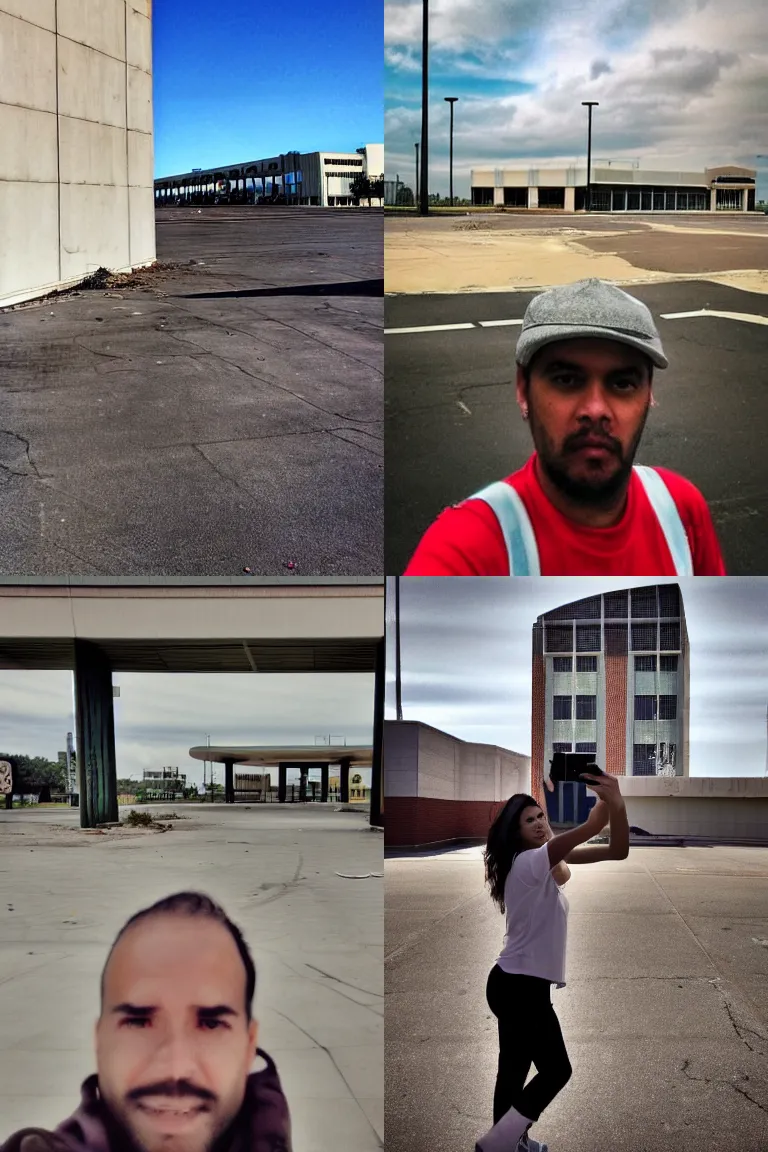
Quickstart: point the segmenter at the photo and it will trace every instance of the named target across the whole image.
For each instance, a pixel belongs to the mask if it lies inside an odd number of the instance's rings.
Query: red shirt
[[[660,524],[637,475],[631,474],[625,511],[614,526],[595,528],[573,522],[555,508],[542,489],[535,470],[535,453],[522,469],[506,479],[522,499],[531,521],[538,547],[541,575],[675,575],[675,568]],[[494,512],[483,500],[470,499],[445,510],[427,530],[406,570],[405,576],[509,576],[509,566],[505,541]],[[699,490],[682,476],[662,468],[656,469],[672,495],[687,534],[695,575],[723,576],[726,572],[709,510]]]

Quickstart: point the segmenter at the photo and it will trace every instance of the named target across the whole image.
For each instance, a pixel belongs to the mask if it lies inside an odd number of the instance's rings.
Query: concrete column
[[[748,208],[749,196],[748,191],[746,188],[742,193],[742,211],[747,212]]]
[[[535,209],[539,207],[538,194],[539,191],[538,187],[528,187],[528,209]]]
[[[278,803],[285,803],[287,796],[287,764],[283,763],[278,765]]]
[[[349,780],[350,766],[351,762],[349,758],[345,758],[340,761],[340,798],[342,803],[349,803]]]
[[[711,199],[710,200],[710,210],[714,212],[716,211],[717,197],[717,188],[712,188],[710,192]]]
[[[308,766],[301,765],[299,770],[300,772],[299,795],[299,802],[301,803],[306,802],[308,771]]]
[[[382,755],[384,708],[385,674],[385,641],[382,637],[377,645],[375,669],[374,702],[374,712],[370,817],[370,825],[379,827],[384,825],[384,813]]]
[[[224,759],[225,773],[225,803],[234,803],[235,798],[234,791],[234,784],[233,765],[234,763],[232,759]]]
[[[564,191],[565,192],[564,207],[565,211],[571,212],[575,212],[575,187],[566,187]]]
[[[328,803],[329,789],[329,765],[326,764],[321,767],[321,803]]]
[[[494,206],[504,206],[504,191],[503,187],[494,187]]]
[[[79,781],[81,827],[92,828],[101,823],[118,821],[116,754],[115,747],[112,672],[107,656],[97,645],[87,641],[75,640],[75,694],[77,741],[77,765]]]

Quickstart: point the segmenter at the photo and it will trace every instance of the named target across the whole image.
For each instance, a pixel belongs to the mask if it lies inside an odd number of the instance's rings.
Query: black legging
[[[489,975],[486,992],[488,1004],[498,1021],[499,1045],[498,1071],[494,1095],[493,1119],[495,1124],[512,1107],[534,1122],[569,1080],[572,1072],[559,1023],[550,999],[550,981],[534,976],[506,973],[496,964]],[[526,1087],[525,1082],[533,1062],[537,1073]]]

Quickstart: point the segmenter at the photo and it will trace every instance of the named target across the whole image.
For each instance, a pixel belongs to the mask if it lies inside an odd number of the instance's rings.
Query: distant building
[[[179,773],[178,769],[165,768],[161,770],[144,770],[141,788],[149,799],[171,799],[175,798],[182,799],[186,788],[186,774]]]
[[[709,168],[701,172],[646,170],[623,161],[611,162],[597,161],[591,169],[591,211],[616,213],[629,212],[752,211],[755,207],[756,169],[732,165]],[[470,174],[472,204],[515,208],[564,210],[571,212],[585,210],[587,197],[587,167],[510,168],[475,168]]]
[[[155,202],[158,207],[167,204],[246,203],[279,203],[337,207],[351,206],[355,203],[349,186],[357,177],[364,176],[374,181],[384,177],[384,144],[367,144],[352,153],[338,152],[287,153],[265,159],[253,160],[229,166],[193,170],[187,173],[155,180]],[[371,200],[372,206],[382,206],[382,196]]]
[[[532,788],[534,797],[542,794],[542,781],[554,751],[594,753],[597,763],[605,772],[622,776],[689,776],[689,646],[680,586],[662,584],[600,594],[553,609],[539,617],[533,626]]]

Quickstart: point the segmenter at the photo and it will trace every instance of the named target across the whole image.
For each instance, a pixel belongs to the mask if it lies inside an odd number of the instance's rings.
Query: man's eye
[[[632,378],[616,380],[613,385],[614,389],[621,392],[629,392],[638,390],[639,385],[638,381]]]
[[[126,1017],[121,1022],[122,1026],[137,1028],[142,1028],[150,1024],[150,1020],[145,1017]]]
[[[204,1019],[200,1021],[201,1027],[205,1030],[215,1030],[229,1027],[222,1019]]]

